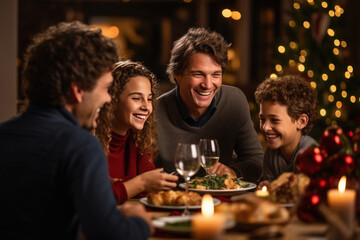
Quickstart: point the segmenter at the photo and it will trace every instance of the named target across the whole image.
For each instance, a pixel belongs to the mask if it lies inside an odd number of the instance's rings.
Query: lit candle
[[[327,194],[328,200],[329,208],[343,220],[344,224],[348,227],[350,231],[353,231],[354,227],[355,211],[355,204],[356,192],[353,190],[345,190],[346,188],[346,178],[344,175],[340,180],[338,186],[338,190],[334,189],[330,189]]]
[[[261,190],[257,190],[256,189],[255,194],[257,197],[268,198],[269,196],[269,191],[268,191],[266,186],[263,186]]]
[[[209,239],[213,240],[217,239],[221,239],[224,228],[225,221],[225,217],[223,214],[217,213],[214,214],[214,206],[213,199],[210,194],[205,194],[202,199],[201,214],[197,214],[192,217],[192,221],[193,233],[195,239]]]

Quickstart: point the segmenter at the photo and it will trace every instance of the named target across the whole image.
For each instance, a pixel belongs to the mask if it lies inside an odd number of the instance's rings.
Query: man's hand
[[[225,165],[218,162],[214,165],[214,166],[209,173],[210,174],[215,174],[215,173],[219,175],[229,174],[227,175],[232,176],[236,177],[236,173],[230,168]]]
[[[150,228],[152,235],[154,232],[154,227],[153,227],[150,215],[147,213],[143,205],[137,202],[127,202],[120,206],[118,206],[118,208],[126,217],[137,216],[145,220],[148,224]]]

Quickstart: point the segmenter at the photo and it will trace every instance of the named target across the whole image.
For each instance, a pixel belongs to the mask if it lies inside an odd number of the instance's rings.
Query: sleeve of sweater
[[[107,169],[106,161],[106,157],[98,141],[90,134],[84,136],[85,134],[76,135],[72,134],[71,138],[69,138],[68,150],[66,150],[66,157],[69,159],[66,168],[67,181],[70,189],[69,193],[73,196],[75,209],[78,214],[80,224],[87,240],[96,239],[147,239],[150,235],[150,228],[144,220],[138,217],[125,217],[121,212],[116,209],[117,204],[113,195]]]
[[[111,184],[113,192],[114,195],[116,199],[119,204],[124,203],[127,199],[128,201],[128,196],[126,188],[123,182],[119,180],[112,182]]]
[[[150,154],[138,154],[138,174],[140,174],[148,171],[156,169],[155,168],[155,166],[153,158],[153,154],[152,153]]]
[[[262,174],[264,153],[257,134],[255,130],[254,125],[251,118],[249,109],[248,102],[245,95],[239,89],[238,99],[235,101],[238,103],[236,106],[240,112],[239,121],[237,127],[237,135],[235,143],[234,149],[237,155],[237,159],[231,167],[235,168],[238,172],[244,179],[248,181],[257,182],[260,178]]]

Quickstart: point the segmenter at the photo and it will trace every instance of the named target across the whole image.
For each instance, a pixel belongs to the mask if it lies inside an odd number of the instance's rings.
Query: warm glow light
[[[338,190],[340,193],[344,193],[346,188],[346,176],[342,176],[339,182],[338,186]]]
[[[345,47],[346,49],[347,45],[346,41],[341,41],[341,45],[344,49]]]
[[[307,74],[309,77],[313,77],[314,76],[314,72],[312,70],[308,70],[307,73]]]
[[[340,88],[343,90],[346,89],[346,83],[345,82],[341,82],[340,84]]]
[[[330,17],[334,17],[335,16],[335,12],[332,10],[331,9],[328,13]]]
[[[351,102],[354,103],[356,102],[356,97],[355,96],[351,96],[350,99]]]
[[[318,204],[320,200],[319,196],[317,195],[313,195],[311,198],[311,203],[314,205]]]
[[[314,5],[314,1],[312,0],[307,0],[307,1],[310,5]]]
[[[335,31],[333,29],[329,28],[327,30],[328,35],[332,37],[335,35]]]
[[[295,27],[296,25],[295,21],[291,20],[289,22],[289,26],[291,27]]]
[[[350,65],[348,65],[347,69],[351,74],[353,71],[353,67]]]
[[[273,79],[276,79],[277,77],[278,76],[274,73],[272,73],[269,77]]]
[[[334,55],[339,55],[339,49],[338,48],[334,48],[333,51]]]
[[[302,64],[300,64],[298,65],[298,69],[300,72],[304,72],[305,70],[305,66]]]
[[[336,39],[334,41],[334,45],[338,47],[339,45],[340,47],[340,40]]]
[[[296,2],[293,4],[294,9],[298,9],[296,10],[300,9],[300,4]]]
[[[282,71],[282,66],[279,64],[278,63],[275,67],[275,70],[279,72]]]
[[[303,24],[304,28],[309,29],[310,27],[310,23],[308,21],[304,21]]]
[[[320,111],[320,115],[323,116],[327,115],[326,114],[326,110],[325,109],[321,109]]]
[[[323,1],[321,4],[321,5],[323,8],[327,8],[328,6],[327,2]]]
[[[323,73],[322,76],[321,76],[323,81],[327,81],[328,79],[328,75],[325,73]]]
[[[336,103],[336,107],[340,109],[342,106],[342,102],[338,101]]]
[[[232,11],[231,16],[234,20],[240,20],[241,16],[241,13],[238,11]]]
[[[289,61],[289,65],[292,67],[295,67],[296,66],[296,62],[294,60],[290,59]]]
[[[305,50],[301,50],[300,53],[301,56],[305,56],[306,58],[307,54],[307,51]]]
[[[333,102],[334,100],[334,96],[333,95],[329,95],[328,98],[329,102]]]
[[[289,45],[292,49],[296,49],[297,47],[297,43],[296,43],[292,41],[289,43]]]
[[[329,89],[330,91],[334,93],[335,91],[336,93],[337,87],[335,85],[331,85]]]
[[[311,81],[310,84],[312,88],[316,89],[317,85],[314,81]]]
[[[223,17],[227,18],[231,17],[232,13],[233,12],[229,9],[223,9],[222,12]]]
[[[335,116],[338,118],[342,117],[341,116],[341,111],[340,110],[336,110],[335,112]]]
[[[202,198],[202,203],[201,210],[202,214],[206,217],[210,217],[214,215],[214,205],[212,196],[209,194],[205,194]]]
[[[227,54],[228,52],[228,57],[229,61],[233,60],[235,56],[235,52],[234,49],[230,48],[228,48]]]
[[[278,49],[279,53],[284,53],[285,51],[285,47],[281,45],[277,47],[279,48]]]
[[[263,186],[262,189],[263,192],[266,192],[267,191],[267,187],[265,186]]]
[[[335,65],[332,63],[329,64],[329,69],[332,71],[336,70],[335,69]]]
[[[346,98],[347,96],[347,92],[346,91],[342,91],[341,95],[342,95],[343,98]]]
[[[345,74],[345,78],[349,79],[351,76],[350,72],[346,71]]]
[[[305,58],[304,56],[299,56],[299,61],[303,63],[304,63],[306,59]]]

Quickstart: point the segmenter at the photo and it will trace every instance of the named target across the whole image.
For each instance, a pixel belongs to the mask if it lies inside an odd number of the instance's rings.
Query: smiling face
[[[269,101],[265,101],[260,104],[260,128],[266,138],[268,146],[272,149],[276,149],[280,148],[281,152],[286,158],[287,160],[290,155],[290,158],[298,143],[301,137],[301,132],[302,124],[297,120],[293,120],[288,114],[287,110],[287,106],[283,105]]]
[[[78,120],[79,124],[84,128],[91,130],[97,126],[96,119],[98,118],[101,107],[106,103],[111,101],[111,98],[108,92],[110,86],[112,85],[113,79],[111,72],[107,72],[100,77],[95,86],[91,91],[85,91],[81,90],[82,92],[82,98],[80,102],[74,107],[74,114]]]
[[[191,115],[194,119],[198,119],[205,113],[217,91],[220,89],[222,81],[222,68],[210,55],[202,53],[194,53],[189,59],[188,65],[183,74],[181,75],[175,76],[179,87],[180,93],[181,98]]]
[[[148,78],[141,76],[137,76],[130,78],[119,97],[119,104],[117,107],[117,116],[113,125],[113,131],[121,135],[125,135],[128,129],[142,130],[145,122],[151,113],[153,109],[152,104],[152,99],[153,95],[151,91],[151,84]]]

